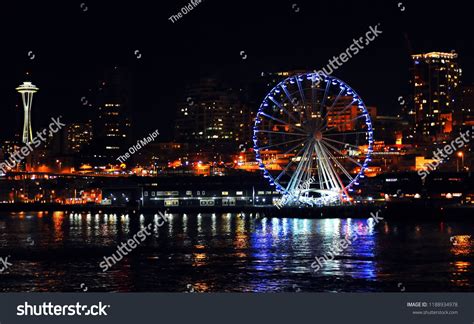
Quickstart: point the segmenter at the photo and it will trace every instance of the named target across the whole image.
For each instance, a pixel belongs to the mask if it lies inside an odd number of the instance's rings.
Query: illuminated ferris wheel
[[[307,73],[289,77],[278,84],[266,95],[258,111],[253,130],[253,139],[257,162],[265,177],[282,195],[283,205],[300,205],[317,206],[344,203],[350,201],[350,193],[363,177],[371,158],[373,142],[373,132],[371,120],[368,110],[359,95],[342,81],[333,77],[316,73]]]

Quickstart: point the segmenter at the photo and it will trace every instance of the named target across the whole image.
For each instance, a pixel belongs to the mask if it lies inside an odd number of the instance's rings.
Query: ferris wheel
[[[283,195],[279,204],[317,206],[346,203],[350,201],[350,194],[363,178],[373,151],[373,130],[370,115],[364,103],[357,93],[341,80],[333,77],[316,73],[307,73],[289,77],[279,83],[267,94],[259,108],[253,129],[253,140],[256,160],[265,177]]]

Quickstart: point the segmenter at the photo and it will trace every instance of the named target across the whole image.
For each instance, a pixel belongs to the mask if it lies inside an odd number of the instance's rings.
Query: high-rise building
[[[364,120],[358,117],[362,114],[360,109],[357,103],[351,104],[352,100],[352,97],[341,96],[337,103],[328,111],[327,116],[327,124],[328,128],[334,128],[338,130],[336,131],[343,132],[352,131],[357,129],[364,124]],[[377,111],[376,107],[367,107],[370,116],[373,120],[377,115]]]
[[[467,126],[474,126],[474,88],[473,84],[468,86],[461,86],[458,91],[457,100],[455,107],[454,121],[456,126],[460,127]]]
[[[246,127],[251,128],[250,122],[249,111],[244,105],[240,104],[236,92],[231,89],[224,86],[214,78],[204,78],[186,88],[184,98],[187,98],[178,104],[177,117],[175,132],[175,141],[180,142],[189,143],[193,147],[201,150],[225,152],[235,150],[238,146],[239,141],[244,137],[242,129]]]
[[[22,146],[23,146],[22,143],[14,141],[8,141],[8,140],[3,142],[0,148],[0,161],[6,161],[10,159],[14,159],[12,157],[15,152],[19,152]],[[19,164],[16,164],[16,167],[19,167]]]
[[[73,123],[66,126],[65,133],[66,133],[64,139],[65,143],[65,149],[66,153],[79,153],[82,149],[91,144],[93,136],[92,127],[91,123]]]
[[[117,163],[116,158],[128,150],[131,144],[131,80],[128,71],[121,68],[116,67],[106,73],[104,80],[100,83],[97,98],[97,111],[93,121],[94,146],[93,151],[93,156],[97,162],[108,163]]]
[[[387,145],[399,145],[403,144],[403,135],[404,131],[409,128],[409,123],[401,117],[377,115],[373,120],[375,139],[377,141],[383,141]]]
[[[411,82],[413,86],[413,109],[408,113],[414,115],[414,119],[413,135],[417,138],[422,138],[426,140],[435,139],[446,135],[452,132],[453,128],[453,115],[455,103],[455,97],[456,91],[460,84],[460,78],[462,72],[457,63],[458,54],[453,52],[449,53],[439,52],[431,52],[429,53],[412,55],[413,64],[412,68],[413,76]]]

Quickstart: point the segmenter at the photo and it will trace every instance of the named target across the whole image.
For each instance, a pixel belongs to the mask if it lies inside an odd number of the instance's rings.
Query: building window
[[[222,196],[228,196],[229,192],[228,194],[228,191],[222,191]]]

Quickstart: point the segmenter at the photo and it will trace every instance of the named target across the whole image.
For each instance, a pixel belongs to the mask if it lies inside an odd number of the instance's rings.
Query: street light
[[[461,157],[462,165],[462,170],[464,170],[464,155],[462,151],[461,151],[457,153],[457,155],[460,159]],[[457,159],[457,172],[459,172],[459,159]]]

